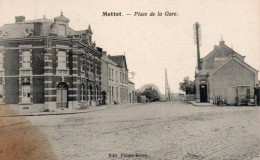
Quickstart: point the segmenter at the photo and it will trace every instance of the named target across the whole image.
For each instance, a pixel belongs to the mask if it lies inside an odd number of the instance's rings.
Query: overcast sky
[[[215,44],[219,44],[222,35],[227,46],[233,45],[233,49],[240,54],[246,57],[245,61],[258,70],[260,70],[260,5],[259,0],[218,0],[214,1],[206,0],[169,0],[102,0],[95,1],[91,0],[0,0],[0,25],[14,22],[14,17],[21,15],[25,16],[27,20],[42,18],[44,14],[48,20],[60,15],[61,9],[66,17],[70,19],[69,26],[75,30],[87,29],[88,25],[91,25],[93,32],[93,38],[96,42],[97,46],[101,47],[111,55],[126,54],[127,61],[129,70],[136,73],[134,80],[137,89],[145,84],[150,83],[157,85],[164,94],[164,71],[167,67],[169,83],[174,93],[179,91],[179,83],[186,75],[194,79],[196,60],[196,47],[193,40],[193,24],[198,21],[201,25],[202,36],[201,57],[203,57],[213,50]],[[138,17],[133,16],[134,12],[144,12],[148,13],[153,12],[157,13],[158,11],[163,13],[167,11],[172,12],[177,12],[177,17],[156,16]],[[102,12],[122,12],[123,16],[119,17],[102,17]],[[125,14],[133,14],[129,17]]]

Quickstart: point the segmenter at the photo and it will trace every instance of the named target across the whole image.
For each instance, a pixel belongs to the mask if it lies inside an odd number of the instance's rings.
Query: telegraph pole
[[[165,67],[165,100],[169,100],[169,88],[168,84],[167,71]]]
[[[197,47],[197,64],[198,70],[201,70],[201,65],[200,54],[201,38],[201,28],[199,23],[197,22],[196,22],[193,27],[194,27],[194,42]]]

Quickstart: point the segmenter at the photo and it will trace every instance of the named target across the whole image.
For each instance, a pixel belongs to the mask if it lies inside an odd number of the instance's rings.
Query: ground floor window
[[[81,84],[81,101],[85,101],[85,85],[83,84]]]
[[[118,88],[117,86],[116,88],[116,93],[117,101],[119,99]]]

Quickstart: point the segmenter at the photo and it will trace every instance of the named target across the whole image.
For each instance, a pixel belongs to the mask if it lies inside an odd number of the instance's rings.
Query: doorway
[[[68,85],[66,83],[62,82],[58,84],[57,87],[57,108],[68,108],[68,97],[67,93],[68,89]]]
[[[200,102],[208,102],[207,89],[207,85],[200,85]]]
[[[31,96],[30,92],[31,94],[30,89],[31,91],[30,84],[29,83],[25,83],[23,84],[22,85],[22,103],[30,103]]]

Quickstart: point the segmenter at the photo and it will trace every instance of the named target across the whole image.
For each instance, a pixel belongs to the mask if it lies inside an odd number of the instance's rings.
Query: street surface
[[[39,130],[47,140],[38,142],[50,147],[43,147],[38,149],[46,150],[50,149],[54,152],[56,159],[65,160],[93,160],[120,159],[125,160],[130,159],[175,160],[189,160],[193,159],[214,160],[224,159],[225,160],[249,160],[259,157],[260,153],[260,116],[260,107],[195,107],[189,104],[178,102],[157,102],[159,103],[141,104],[117,105],[101,110],[93,112],[79,114],[48,116],[38,116],[26,117],[26,119],[31,121],[31,125]],[[19,129],[12,132],[20,133]],[[47,155],[51,159],[53,155]]]

